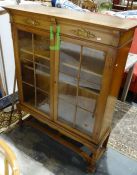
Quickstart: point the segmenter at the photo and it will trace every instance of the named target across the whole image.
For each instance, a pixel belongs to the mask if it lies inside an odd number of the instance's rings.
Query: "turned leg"
[[[89,164],[87,168],[87,171],[90,173],[94,173],[96,169],[96,152],[94,152],[93,156],[92,154],[92,159]]]
[[[15,102],[14,104],[14,99],[16,87],[16,72],[15,70],[14,81],[13,88],[13,92],[11,102],[11,111],[9,121],[9,127],[10,127],[12,119],[12,116],[15,109],[14,108]]]
[[[90,164],[87,169],[87,172],[90,173],[94,173],[96,170],[96,163],[95,162],[91,164]]]
[[[107,146],[110,134],[106,137],[106,138],[103,144],[103,148],[107,149]]]
[[[109,137],[109,134],[104,141],[94,152],[91,156],[91,160],[89,163],[88,169],[87,167],[88,172],[94,173],[96,169],[96,162],[99,160],[106,150]]]

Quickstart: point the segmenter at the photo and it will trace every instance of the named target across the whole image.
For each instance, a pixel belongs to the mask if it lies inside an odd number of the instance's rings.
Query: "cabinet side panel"
[[[121,33],[120,41],[119,42],[119,46],[121,46],[127,43],[132,40],[134,32],[134,29],[131,29],[131,30],[124,32]]]
[[[111,123],[113,118],[113,114],[116,100],[119,93],[119,91],[121,84],[122,78],[124,71],[125,66],[127,58],[131,43],[130,43],[119,49],[117,53],[116,62],[114,66],[114,70],[112,76],[112,83],[111,83],[109,96],[107,100],[107,103],[105,111],[102,122],[101,130],[100,131],[99,140],[103,137],[106,132],[111,128]]]
[[[116,101],[117,100],[116,97],[110,96],[109,96],[107,100],[106,109],[105,110],[104,117],[102,122],[102,126],[100,134],[100,139],[104,136],[107,131],[111,129],[111,125],[114,112]]]
[[[101,91],[99,96],[98,101],[96,108],[95,115],[95,121],[94,132],[94,136],[93,136],[96,143],[99,143],[100,141],[100,136],[102,133],[102,128],[104,120],[104,115],[106,108],[107,101],[111,87],[113,71],[115,63],[116,53],[116,49],[111,49],[109,48],[107,53],[106,58],[104,70],[102,82],[102,86]]]
[[[117,56],[115,65],[112,77],[112,81],[113,79],[111,86],[110,95],[116,97],[118,96],[119,91],[122,79],[122,78],[124,71],[127,59],[127,58],[129,51],[129,50],[131,46],[131,41],[130,43],[119,49],[117,53]]]

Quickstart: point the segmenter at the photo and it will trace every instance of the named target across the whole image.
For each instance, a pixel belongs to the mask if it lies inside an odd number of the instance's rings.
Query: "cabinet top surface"
[[[19,11],[24,13],[25,12],[33,13],[37,15],[45,15],[47,16],[59,18],[71,20],[81,22],[87,23],[91,25],[97,25],[118,30],[128,30],[137,26],[137,20],[135,20],[121,19],[121,18],[102,14],[89,12],[81,12],[73,11],[68,9],[64,9],[52,7],[47,7],[40,5],[12,5],[14,6],[9,6],[3,7],[9,11]]]

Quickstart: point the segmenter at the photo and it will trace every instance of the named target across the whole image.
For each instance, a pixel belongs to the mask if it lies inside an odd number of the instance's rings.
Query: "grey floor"
[[[80,157],[68,149],[49,138],[48,136],[35,129],[25,125],[23,128],[18,127],[5,134],[1,134],[0,137],[1,138],[7,141],[15,153],[20,167],[21,174],[24,175],[92,175],[86,172],[86,162]],[[125,156],[110,148],[108,149],[97,165],[97,169],[94,175],[137,175],[137,161],[132,160]]]

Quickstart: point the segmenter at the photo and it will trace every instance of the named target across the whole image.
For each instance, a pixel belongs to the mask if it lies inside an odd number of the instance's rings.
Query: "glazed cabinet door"
[[[21,79],[20,84],[21,89],[18,90],[23,92],[22,93],[22,103],[26,105],[31,108],[38,110],[38,111],[43,113],[48,117],[50,117],[52,113],[53,108],[52,103],[52,98],[50,94],[52,94],[53,93],[51,89],[52,84],[51,79],[51,71],[52,73],[51,64],[51,55],[52,55],[50,51],[50,35],[48,34],[41,35],[36,33],[29,32],[21,30],[17,30],[18,50],[19,59],[18,59],[20,66]]]
[[[62,39],[60,46],[58,65],[56,65],[56,70],[58,73],[56,91],[55,112],[55,118],[57,122],[66,127],[69,128],[75,132],[86,135],[90,136],[92,135],[95,121],[94,115],[96,110],[96,106],[98,99],[99,94],[100,94],[102,78],[105,62],[106,52],[91,48],[76,44],[63,40]]]

